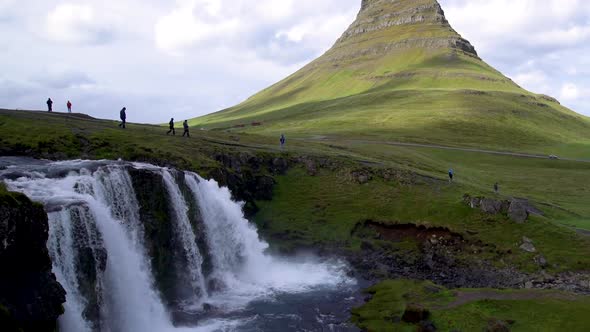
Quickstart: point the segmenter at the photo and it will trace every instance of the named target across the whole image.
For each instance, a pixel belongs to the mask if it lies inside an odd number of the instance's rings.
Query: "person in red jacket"
[[[72,111],[72,104],[68,99],[67,105],[68,113],[71,113]]]

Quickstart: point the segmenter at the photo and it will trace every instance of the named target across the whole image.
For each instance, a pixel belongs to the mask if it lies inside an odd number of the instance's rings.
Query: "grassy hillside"
[[[130,124],[127,130],[118,129],[116,122],[65,114],[0,110],[0,155],[19,154],[56,159],[79,158],[100,158],[148,161],[195,170],[206,176],[211,169],[227,167],[243,178],[249,170],[243,165],[232,166],[222,165],[215,156],[240,155],[275,158],[315,160],[317,171],[311,176],[306,162],[295,163],[284,175],[273,175],[276,182],[272,200],[256,202],[260,210],[253,218],[274,249],[320,248],[358,254],[366,243],[401,255],[407,265],[421,256],[421,244],[411,239],[398,242],[376,237],[366,231],[358,232],[359,226],[370,219],[385,225],[409,224],[444,228],[461,235],[468,243],[467,249],[457,254],[457,259],[468,262],[490,261],[498,269],[513,267],[529,273],[542,273],[534,259],[542,254],[549,264],[543,273],[558,274],[568,271],[590,271],[590,238],[581,231],[590,229],[589,189],[587,179],[590,169],[590,163],[560,160],[549,160],[417,147],[398,147],[376,143],[349,141],[341,142],[290,140],[285,150],[280,150],[272,137],[194,130],[191,139],[167,136],[165,127]],[[435,325],[446,328],[479,329],[487,323],[489,317],[516,319],[515,329],[530,320],[534,316],[508,314],[533,306],[540,313],[565,307],[573,328],[581,317],[576,310],[586,307],[585,301],[561,303],[559,299],[549,298],[547,303],[537,299],[493,302],[478,301],[447,310],[432,308]],[[461,200],[464,193],[502,199],[514,197],[527,197],[546,214],[532,217],[526,224],[516,224],[503,215],[490,215],[470,208]],[[376,310],[381,304],[399,300],[398,287],[385,284],[377,293],[374,302],[356,312],[359,325],[377,331],[393,331],[389,317],[406,303],[388,305],[385,310]],[[519,249],[523,236],[530,238],[537,249],[537,253],[528,253]],[[456,183],[450,184],[446,179],[446,170],[452,166],[457,174]],[[358,182],[353,175],[359,173],[368,174],[367,182]],[[500,184],[500,195],[493,194],[492,186],[497,180]],[[453,301],[454,295],[444,290],[446,300]],[[548,320],[547,324],[557,324],[563,320]]]
[[[212,129],[221,129],[275,136],[285,133],[292,137],[305,137],[322,136],[433,143],[448,145],[475,146],[500,149],[536,151],[540,153],[576,153],[590,146],[590,120],[562,106],[553,98],[528,92],[488,65],[478,57],[472,46],[455,32],[446,20],[437,2],[433,0],[392,2],[379,0],[366,1],[357,19],[329,51],[294,74],[234,107],[190,121],[190,125]],[[262,126],[251,127],[252,122],[262,122]]]

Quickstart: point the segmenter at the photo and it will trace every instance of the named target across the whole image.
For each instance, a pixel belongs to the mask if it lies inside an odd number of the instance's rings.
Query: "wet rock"
[[[402,317],[402,321],[409,323],[416,324],[427,319],[430,314],[429,310],[423,306],[419,304],[407,304],[406,308]]]
[[[224,282],[216,278],[211,278],[207,283],[207,287],[209,291],[214,293],[216,292],[220,292],[226,289],[226,286]]]
[[[528,218],[529,214],[526,208],[520,201],[514,200],[513,200],[510,205],[508,212],[508,215],[511,220],[518,223],[525,223]]]
[[[47,216],[42,206],[31,202],[26,196],[19,194],[8,193],[0,195],[0,316],[2,328],[7,328],[7,323],[13,325],[14,330],[47,332],[56,330],[56,320],[63,312],[62,305],[65,301],[65,291],[57,281],[51,270],[52,266],[46,244],[48,236],[48,221]]]

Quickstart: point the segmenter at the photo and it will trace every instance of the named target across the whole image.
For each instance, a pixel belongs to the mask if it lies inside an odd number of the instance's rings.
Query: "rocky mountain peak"
[[[386,51],[391,49],[410,48],[440,49],[447,48],[463,52],[468,55],[478,57],[475,49],[470,43],[453,30],[446,18],[443,10],[437,0],[362,0],[360,11],[356,19],[335,44],[335,48],[348,47],[352,45],[358,45],[363,47],[370,42],[373,48],[378,44],[380,48]]]

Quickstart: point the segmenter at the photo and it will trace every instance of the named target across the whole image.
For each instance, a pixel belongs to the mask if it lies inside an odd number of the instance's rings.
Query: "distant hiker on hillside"
[[[72,111],[72,104],[68,99],[67,105],[68,113],[71,113]]]
[[[49,99],[48,97],[47,103],[46,101],[48,108],[48,112],[52,112],[52,108],[53,102],[50,97]]]
[[[454,179],[454,171],[453,169],[449,169],[448,173],[451,184],[452,183]]]
[[[497,195],[499,192],[499,185],[497,181],[494,185],[494,191]]]
[[[281,134],[280,141],[281,148],[283,148],[286,142],[286,138],[284,134]]]
[[[169,131],[167,133],[168,136],[172,131],[173,135],[175,135],[174,120],[173,118],[172,118],[169,123]]]
[[[120,118],[122,122],[118,126],[124,129],[126,128],[126,107],[124,107],[120,112]]]
[[[183,136],[184,138],[185,136],[190,138],[189,127],[188,121],[186,119],[183,124],[184,131]]]

